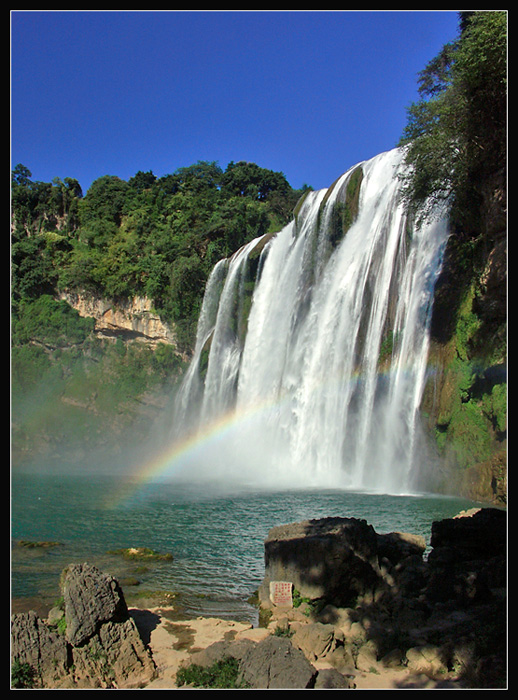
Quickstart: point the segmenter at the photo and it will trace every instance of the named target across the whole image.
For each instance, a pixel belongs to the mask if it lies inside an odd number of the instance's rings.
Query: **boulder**
[[[488,600],[492,590],[506,587],[507,513],[494,507],[464,512],[453,518],[432,522],[431,542],[432,550],[428,557],[429,579],[426,590],[426,597],[433,602],[453,602],[461,607]]]
[[[394,584],[400,594],[409,598],[418,596],[427,583],[428,572],[427,563],[423,560],[422,555],[411,555],[400,561],[392,570],[392,576]]]
[[[448,670],[447,658],[442,648],[431,644],[410,648],[406,652],[407,667],[415,673],[422,673],[430,677],[439,677],[446,674]]]
[[[343,645],[343,636],[337,628],[330,624],[325,624],[320,622],[316,622],[299,627],[295,632],[292,638],[292,643],[304,652],[309,661],[314,661],[331,653],[340,643]]]
[[[429,560],[433,561],[436,552],[445,548],[449,550],[456,560],[468,561],[480,559],[488,560],[498,556],[505,555],[507,542],[507,512],[496,508],[483,508],[478,510],[468,511],[456,517],[433,522],[431,532],[431,545],[434,551],[430,554]]]
[[[206,648],[191,654],[188,661],[189,666],[191,664],[203,667],[209,667],[228,658],[233,658],[241,661],[246,654],[257,644],[252,640],[244,638],[239,640],[225,640],[212,643]]]
[[[287,581],[292,583],[294,588],[304,598],[325,600],[336,605],[343,606],[358,596],[374,590],[381,584],[381,574],[378,563],[377,550],[377,537],[373,528],[363,519],[331,517],[279,526],[271,529],[265,542],[265,576],[259,590],[259,597],[263,607],[271,607],[272,603],[269,597],[269,584],[273,581]]]
[[[314,687],[317,671],[300,650],[295,647],[289,639],[271,635],[265,640],[254,645],[247,651],[241,660],[238,682],[243,682],[253,689],[302,689]]]
[[[129,618],[123,622],[106,622],[99,629],[98,633],[89,638],[82,646],[73,648],[72,652],[74,667],[74,674],[78,684],[83,688],[107,688],[128,689],[141,688],[151,681],[155,674],[155,666],[148,651],[138,633],[134,621]]]
[[[252,689],[267,689],[272,688],[297,689],[312,688],[316,677],[317,671],[307,659],[300,649],[296,648],[288,638],[269,634],[258,642],[245,638],[215,642],[206,648],[190,655],[188,665],[194,665],[204,667],[210,667],[217,663],[229,658],[237,659],[239,665],[238,684],[243,684]]]
[[[66,640],[56,632],[49,628],[38,616],[34,611],[13,615],[11,630],[11,659],[32,669],[34,682],[37,687],[52,687],[69,674],[70,662]]]
[[[385,534],[377,534],[377,538],[378,556],[380,560],[388,560],[392,565],[396,565],[406,558],[412,556],[417,556],[422,557],[426,548],[426,544],[425,539],[421,536],[405,533],[393,532]]]
[[[128,619],[129,615],[125,600],[121,589],[117,581],[112,577],[87,564],[69,566],[62,575],[62,591],[65,605],[66,635],[68,641],[74,646],[79,646],[93,635],[100,627],[104,623],[109,621],[122,622]]]
[[[369,639],[364,642],[359,648],[356,656],[355,665],[358,670],[365,672],[371,672],[376,670],[378,663],[377,645],[374,641]]]
[[[339,672],[344,676],[353,672],[355,666],[351,644],[346,642],[345,636],[342,630],[333,624],[318,622],[308,622],[307,624],[297,627],[291,639],[292,643],[303,652],[306,657],[312,664],[328,666]]]
[[[332,668],[319,670],[315,684],[314,689],[345,689],[354,688],[354,684],[349,677]]]

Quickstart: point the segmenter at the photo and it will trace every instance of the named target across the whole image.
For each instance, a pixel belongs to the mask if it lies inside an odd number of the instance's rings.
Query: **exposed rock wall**
[[[136,297],[130,300],[124,300],[116,301],[99,297],[93,295],[68,292],[62,292],[60,298],[76,309],[81,316],[95,318],[95,332],[100,336],[110,338],[118,338],[138,340],[153,345],[164,343],[176,346],[176,341],[174,329],[163,322],[154,310],[150,298]]]
[[[502,505],[506,503],[507,485],[507,415],[506,396],[507,386],[507,234],[505,173],[498,173],[483,188],[481,209],[471,230],[457,225],[448,242],[442,271],[436,286],[432,319],[429,380],[425,389],[422,406],[431,446],[438,454],[439,474],[430,489]]]

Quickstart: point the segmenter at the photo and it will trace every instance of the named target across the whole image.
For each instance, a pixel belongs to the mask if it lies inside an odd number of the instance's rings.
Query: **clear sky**
[[[11,168],[20,163],[28,167],[35,181],[51,182],[55,177],[78,179],[85,195],[92,182],[103,175],[115,175],[127,180],[139,171],[151,171],[158,177],[201,161],[216,161],[224,170],[231,161],[248,160],[268,169],[283,172],[294,189],[307,183],[316,189],[327,187],[351,165],[394,147],[406,124],[408,104],[417,99],[417,75],[444,45],[458,37],[458,11],[61,11],[11,10]]]

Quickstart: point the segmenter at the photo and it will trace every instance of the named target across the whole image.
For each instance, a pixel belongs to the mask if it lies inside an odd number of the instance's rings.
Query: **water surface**
[[[332,516],[362,518],[373,526],[378,533],[398,531],[422,535],[429,542],[432,521],[453,516],[475,504],[466,500],[425,494],[417,496],[394,496],[335,490],[232,491],[211,489],[204,484],[150,483],[135,490],[135,484],[123,484],[115,477],[25,475],[12,477],[12,596],[18,607],[35,599],[45,600],[50,606],[59,596],[59,577],[64,567],[71,563],[89,562],[116,576],[138,579],[138,588],[124,589],[127,596],[138,590],[158,590],[179,593],[187,614],[211,614],[239,619],[255,619],[256,611],[247,601],[264,577],[264,541],[272,526],[313,518]],[[130,547],[148,547],[158,552],[173,554],[173,561],[153,562],[145,572],[138,561],[129,563],[109,552]],[[26,549],[15,545],[19,540],[60,542],[60,547]]]

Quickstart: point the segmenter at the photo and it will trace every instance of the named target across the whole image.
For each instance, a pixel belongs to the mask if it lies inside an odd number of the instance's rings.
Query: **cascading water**
[[[429,338],[428,330],[434,286],[447,236],[447,217],[441,216],[416,228],[411,226],[400,198],[403,151],[397,148],[351,168],[329,189],[308,193],[292,222],[276,235],[256,239],[216,265],[207,284],[193,359],[176,401],[174,428],[178,440],[188,434],[213,434],[182,468],[184,478],[224,479],[272,487],[336,487],[404,494],[420,488],[418,449],[419,407],[426,375]]]

